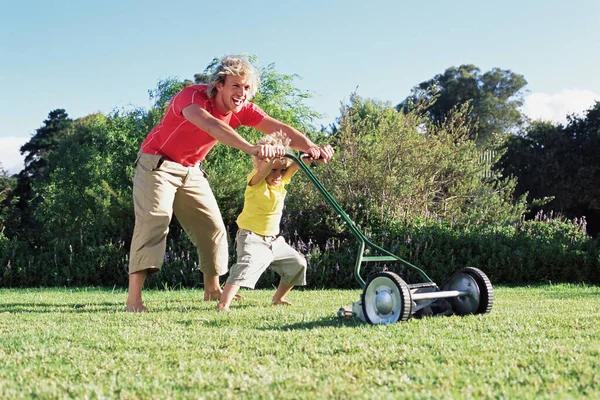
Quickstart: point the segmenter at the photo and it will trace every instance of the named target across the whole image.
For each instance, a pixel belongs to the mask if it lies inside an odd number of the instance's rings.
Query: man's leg
[[[178,171],[168,171],[161,167],[161,157],[156,155],[140,154],[137,161],[133,185],[133,194],[135,217],[135,224],[130,251],[129,270],[129,291],[126,306],[126,311],[148,311],[142,301],[142,288],[148,274],[159,272],[163,262],[166,246],[166,240],[172,213],[172,206],[175,193],[183,177],[177,175]]]
[[[222,292],[219,282],[219,276],[211,276],[205,273],[204,276],[204,301],[212,301],[219,300]]]
[[[180,188],[175,197],[174,206],[175,215],[188,236],[198,251],[200,269],[204,276],[204,301],[210,301],[219,300],[222,291],[219,284],[219,276],[228,272],[228,248],[227,233],[218,205],[207,180],[202,171],[197,167],[188,169],[189,173],[184,186]]]
[[[144,283],[147,276],[147,270],[136,272],[129,275],[128,296],[126,304],[126,311],[133,312],[144,312],[149,310],[143,305],[142,296],[142,288]]]

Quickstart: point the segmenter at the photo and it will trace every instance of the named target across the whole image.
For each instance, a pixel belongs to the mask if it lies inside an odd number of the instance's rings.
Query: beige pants
[[[210,276],[227,274],[228,255],[227,233],[217,204],[204,172],[198,167],[185,167],[178,163],[169,161],[160,156],[140,153],[137,160],[133,186],[133,195],[135,214],[135,225],[130,253],[129,273],[146,270],[150,273],[158,272],[163,264],[166,247],[166,240],[173,212],[198,251],[200,270]]]
[[[236,236],[237,262],[231,269],[227,282],[236,285],[250,288],[254,288],[258,280],[267,268],[273,269],[281,278],[281,283],[295,286],[306,285],[306,275],[307,263],[304,257],[284,241],[284,237],[265,237],[244,229],[240,229]]]

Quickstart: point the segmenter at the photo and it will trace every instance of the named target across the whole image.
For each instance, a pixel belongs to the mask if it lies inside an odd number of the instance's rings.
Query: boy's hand
[[[282,162],[283,163],[285,163],[285,157],[274,157],[270,158],[266,157],[267,158],[259,158],[258,161],[259,164],[267,164],[271,165],[275,163],[274,162],[278,160]]]
[[[262,145],[252,146],[252,155],[254,155],[261,159],[268,159],[276,157],[283,157],[285,154],[285,148],[282,146]]]
[[[272,166],[275,160],[275,158],[259,158],[257,161],[257,166],[260,168],[264,168],[262,167],[269,168],[269,170]]]

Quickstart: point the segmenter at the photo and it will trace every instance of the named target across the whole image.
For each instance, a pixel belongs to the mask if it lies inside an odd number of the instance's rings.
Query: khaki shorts
[[[259,278],[268,267],[274,270],[281,278],[281,283],[296,286],[306,285],[306,274],[307,264],[304,257],[285,242],[284,237],[265,237],[241,228],[236,234],[237,263],[231,269],[227,283],[250,288],[254,288]]]
[[[136,165],[133,187],[133,196],[135,215],[135,225],[130,252],[129,273],[146,270],[150,273],[158,272],[163,264],[170,221],[174,214],[198,251],[200,270],[207,275],[214,276],[226,274],[228,267],[228,250],[227,233],[218,206],[208,182],[206,175],[199,166],[185,167],[178,163],[166,160],[163,156],[139,153]]]

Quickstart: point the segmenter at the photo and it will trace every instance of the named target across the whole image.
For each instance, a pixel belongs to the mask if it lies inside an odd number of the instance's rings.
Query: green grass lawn
[[[230,313],[214,312],[215,303],[202,302],[202,290],[144,291],[145,301],[151,312],[138,314],[122,312],[126,296],[124,290],[82,289],[60,289],[0,290],[0,398],[105,398],[146,399],[191,398],[221,399],[350,398],[356,399],[387,398],[479,398],[600,398],[600,286],[545,285],[534,287],[495,287],[496,300],[491,314],[465,317],[431,317],[383,326],[371,326],[352,319],[338,319],[336,314],[339,307],[350,304],[359,298],[360,290],[293,291],[289,297],[296,305],[289,307],[271,307],[270,302],[273,291],[241,291],[247,300],[233,305]]]

